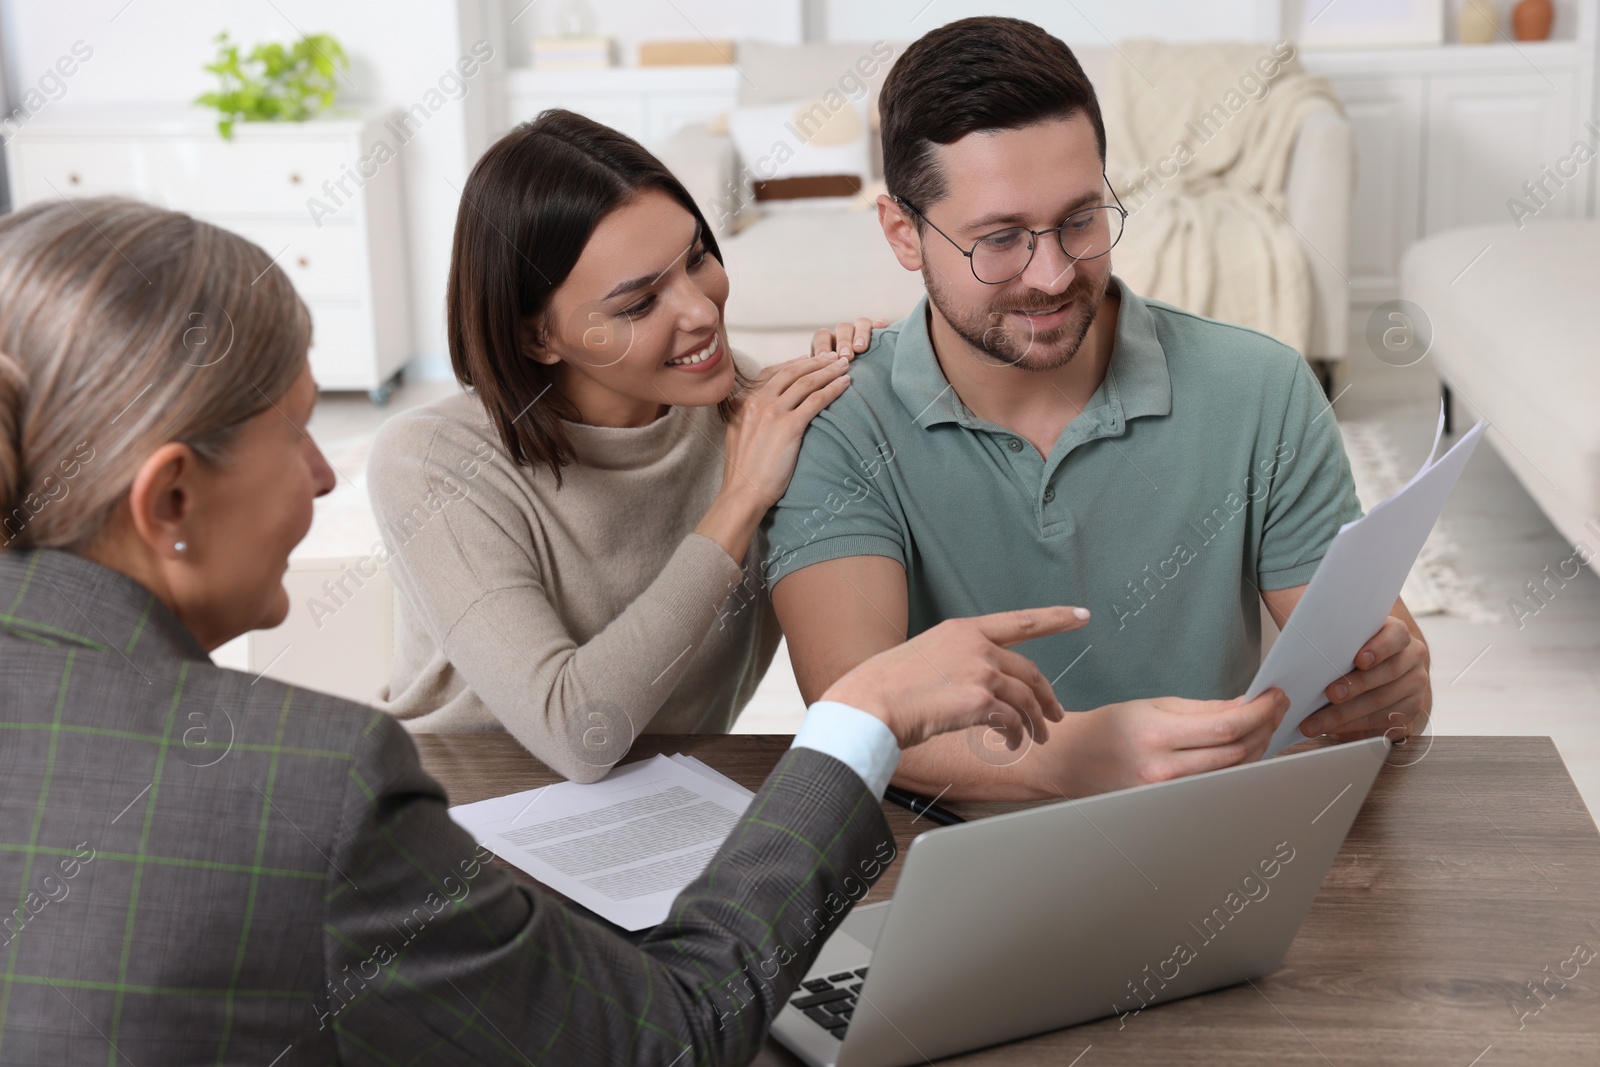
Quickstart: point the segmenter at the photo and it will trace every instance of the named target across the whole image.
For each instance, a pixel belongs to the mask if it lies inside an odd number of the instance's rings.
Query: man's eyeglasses
[[[1115,204],[1085,208],[1070,215],[1057,227],[1035,231],[1025,227],[1011,227],[995,231],[978,239],[968,251],[933,223],[919,208],[899,196],[893,197],[899,204],[920,217],[967,258],[976,279],[986,284],[1001,284],[1017,277],[1027,269],[1033,257],[1039,237],[1054,233],[1064,254],[1077,261],[1097,258],[1108,253],[1120,239],[1128,213],[1111,188]]]

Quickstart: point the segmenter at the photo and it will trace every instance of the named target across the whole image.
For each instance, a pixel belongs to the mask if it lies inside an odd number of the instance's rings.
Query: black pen
[[[966,821],[961,817],[936,805],[931,799],[889,784],[885,792],[885,799],[903,807],[922,817],[926,817],[930,822],[944,826],[955,825]]]

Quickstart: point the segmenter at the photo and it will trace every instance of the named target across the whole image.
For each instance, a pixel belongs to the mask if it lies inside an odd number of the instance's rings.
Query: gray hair
[[[42,203],[0,219],[0,548],[48,547],[79,551],[95,539],[128,492],[139,467],[154,450],[171,441],[186,443],[208,464],[224,464],[230,440],[241,424],[283,398],[303,370],[310,339],[310,315],[289,280],[262,249],[242,237],[186,215],[126,199],[109,197]]]

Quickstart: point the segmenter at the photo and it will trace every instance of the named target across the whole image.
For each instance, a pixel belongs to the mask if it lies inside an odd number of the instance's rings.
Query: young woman
[[[368,484],[402,600],[391,679],[380,703],[416,731],[507,730],[550,767],[577,781],[603,776],[641,732],[725,732],[751,696],[781,636],[760,578],[758,523],[787,487],[804,430],[813,416],[848,387],[848,357],[867,346],[872,322],[819,331],[812,354],[760,373],[737,367],[721,316],[730,285],[714,237],[687,191],[657,159],[628,137],[568,111],[549,111],[500,140],[477,164],[463,189],[447,293],[452,367],[468,393],[400,415],[386,423],[373,449]]]

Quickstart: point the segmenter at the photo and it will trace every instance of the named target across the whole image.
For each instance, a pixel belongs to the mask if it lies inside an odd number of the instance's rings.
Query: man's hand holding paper
[[[1423,732],[1433,705],[1430,678],[1431,654],[1418,626],[1402,601],[1397,600],[1380,629],[1360,648],[1353,659],[1356,668],[1325,686],[1324,695],[1329,704],[1300,723],[1299,730],[1307,738],[1328,735],[1340,743],[1386,734],[1396,741]],[[1280,626],[1298,603],[1307,586],[1265,593],[1268,608]]]
[[[1397,602],[1396,611],[1404,615],[1391,614],[1377,634],[1363,646],[1354,659],[1358,669],[1339,678],[1324,690],[1331,705],[1309,717],[1300,727],[1308,738],[1328,733],[1341,742],[1386,734],[1396,741],[1423,732],[1431,711],[1430,652],[1406,609]]]
[[[1271,755],[1306,736],[1330,733],[1342,741],[1383,734],[1398,738],[1422,731],[1431,707],[1427,647],[1404,605],[1394,598],[1486,426],[1481,420],[1442,456],[1438,456],[1442,432],[1442,415],[1432,454],[1413,480],[1362,518],[1343,526],[1308,585],[1266,599],[1283,631],[1259,669],[1250,693],[1278,685],[1290,694],[1292,705],[1267,754]],[[1383,619],[1375,635],[1348,651],[1378,618]]]

